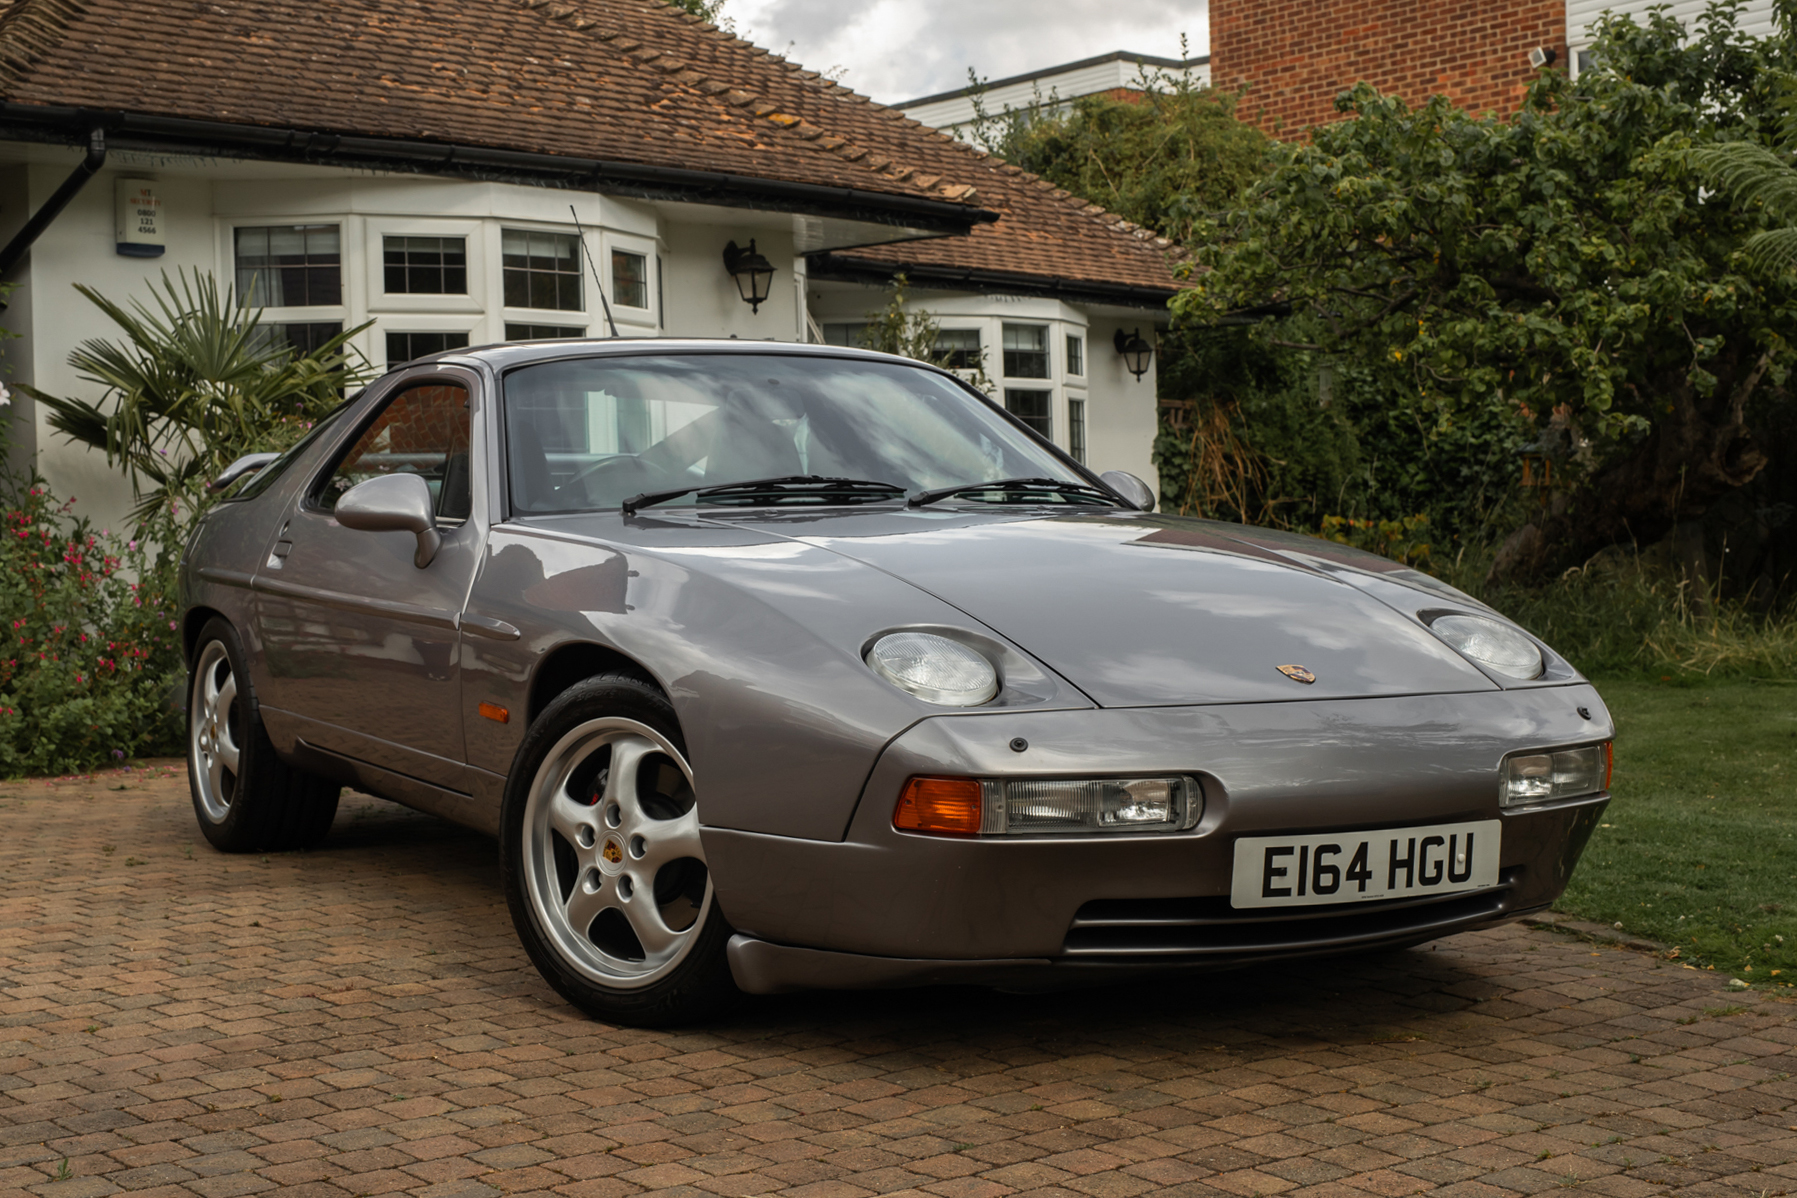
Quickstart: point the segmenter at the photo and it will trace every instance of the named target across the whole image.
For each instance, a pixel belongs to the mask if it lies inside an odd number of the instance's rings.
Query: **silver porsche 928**
[[[343,784],[497,835],[506,897],[523,946],[548,982],[572,1003],[608,1021],[648,1024],[705,1017],[740,993],[966,982],[1020,990],[1415,943],[1539,911],[1560,894],[1607,800],[1612,720],[1595,691],[1555,652],[1471,597],[1390,561],[1301,536],[1158,514],[1139,479],[1091,473],[949,373],[873,352],[739,342],[563,341],[456,351],[398,368],[343,406],[285,455],[240,462],[184,554],[192,800],[205,836],[225,852],[302,848],[325,837]]]

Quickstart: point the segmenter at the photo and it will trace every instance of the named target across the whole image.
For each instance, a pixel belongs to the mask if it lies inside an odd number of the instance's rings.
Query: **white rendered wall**
[[[667,292],[664,334],[673,337],[736,337],[749,340],[804,341],[802,314],[794,280],[795,257],[791,232],[752,226],[746,213],[742,227],[669,221],[664,228]],[[752,237],[758,250],[775,268],[767,302],[754,312],[743,299],[724,265],[723,250],[732,240],[745,249]]]

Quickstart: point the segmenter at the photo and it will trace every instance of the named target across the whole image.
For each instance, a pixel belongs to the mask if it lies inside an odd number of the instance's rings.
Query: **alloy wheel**
[[[197,768],[193,772],[198,781],[198,797],[205,816],[215,824],[224,821],[236,791],[241,755],[240,738],[241,730],[237,707],[237,681],[224,643],[215,640],[206,646],[194,673],[193,692],[190,698],[190,754]]]
[[[651,727],[625,718],[602,718],[584,722],[560,739],[536,773],[524,815],[523,861],[533,918],[566,964],[603,986],[630,989],[648,985],[674,969],[693,947],[714,899],[702,848],[691,771],[682,753]]]

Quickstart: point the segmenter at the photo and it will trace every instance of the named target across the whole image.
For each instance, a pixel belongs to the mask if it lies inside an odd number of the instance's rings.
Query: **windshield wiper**
[[[726,497],[747,500],[762,497],[781,500],[795,498],[869,502],[903,496],[906,488],[894,484],[868,480],[808,475],[790,475],[726,484],[689,487],[637,494],[622,501],[621,510],[625,516],[632,516],[641,508],[652,506],[691,494],[698,498]]]
[[[915,508],[958,495],[986,491],[995,491],[1011,493],[1052,493],[1078,499],[1096,499],[1113,506],[1121,506],[1120,501],[1109,492],[1093,485],[1036,477],[1027,477],[976,483],[970,483],[918,492],[908,499],[907,506]]]

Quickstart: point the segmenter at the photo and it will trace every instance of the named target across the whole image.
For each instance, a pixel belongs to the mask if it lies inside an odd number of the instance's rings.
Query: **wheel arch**
[[[193,664],[200,634],[207,623],[214,618],[222,619],[229,623],[229,617],[219,610],[208,606],[195,606],[187,611],[183,617],[181,632],[183,660],[190,668]]]
[[[563,692],[585,679],[608,673],[624,673],[652,686],[666,698],[671,698],[666,689],[640,662],[611,647],[590,642],[572,642],[557,647],[536,667],[529,689],[526,724],[533,724],[544,710]]]

